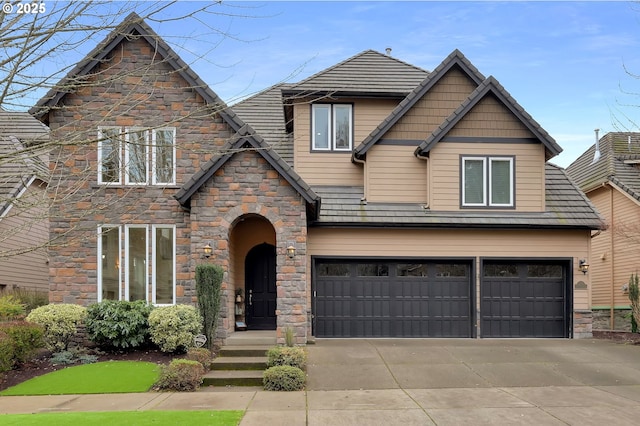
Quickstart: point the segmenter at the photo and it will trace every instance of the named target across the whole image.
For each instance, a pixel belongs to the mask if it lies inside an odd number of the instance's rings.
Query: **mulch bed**
[[[619,331],[593,330],[593,337],[597,339],[601,339],[612,340],[622,343],[632,344],[636,345],[640,345],[640,333],[636,333]]]
[[[22,382],[38,376],[64,368],[70,365],[55,365],[50,362],[51,353],[47,351],[42,351],[32,360],[19,366],[12,370],[4,373],[0,373],[0,391],[6,389]],[[124,361],[144,361],[167,365],[171,360],[181,356],[173,354],[167,354],[155,349],[145,349],[143,350],[121,351],[108,352],[90,351],[87,353],[98,356],[98,361],[107,361],[111,360]]]

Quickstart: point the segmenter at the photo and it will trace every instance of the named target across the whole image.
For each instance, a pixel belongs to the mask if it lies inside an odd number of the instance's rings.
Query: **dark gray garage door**
[[[470,263],[465,261],[353,261],[316,259],[314,273],[314,334],[318,337],[470,337],[472,333],[472,304],[470,295],[471,283]]]
[[[481,329],[480,333],[482,337],[568,337],[568,291],[565,262],[523,262],[501,261],[484,261],[482,267],[481,290]]]

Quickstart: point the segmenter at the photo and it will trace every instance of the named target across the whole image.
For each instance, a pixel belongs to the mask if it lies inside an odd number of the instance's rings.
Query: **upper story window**
[[[146,185],[150,183],[156,185],[170,185],[176,182],[175,168],[176,151],[175,128],[161,128],[149,130],[134,128],[103,127],[98,130],[98,159],[99,163],[98,184],[121,184],[124,178],[124,183],[128,185]]]
[[[514,157],[479,157],[461,157],[462,180],[461,196],[463,207],[514,207]]]
[[[312,150],[317,151],[351,151],[353,146],[353,124],[352,105],[348,104],[312,104]]]

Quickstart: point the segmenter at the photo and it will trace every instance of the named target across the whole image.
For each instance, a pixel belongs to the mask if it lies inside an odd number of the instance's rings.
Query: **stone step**
[[[228,386],[263,386],[263,371],[249,370],[213,370],[204,375],[202,386],[217,386],[221,387]]]
[[[237,331],[229,336],[226,340],[226,345],[233,346],[275,346],[277,342],[275,331]]]
[[[223,356],[215,359],[210,365],[210,369],[218,371],[223,370],[265,370],[266,368],[267,357],[263,356],[236,356]]]
[[[242,345],[238,346],[234,345],[228,345],[220,348],[218,356],[219,358],[238,357],[264,357],[266,353],[270,346],[258,345]]]

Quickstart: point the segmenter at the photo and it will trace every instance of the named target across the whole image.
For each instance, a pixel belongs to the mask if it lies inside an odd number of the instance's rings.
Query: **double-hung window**
[[[144,300],[152,303],[169,305],[175,303],[176,251],[175,225],[141,225],[107,226],[98,227],[98,300]]]
[[[353,122],[352,105],[348,104],[312,104],[312,150],[317,151],[351,151],[353,146]]]
[[[150,130],[135,128],[101,127],[98,132],[98,184],[120,184],[124,181],[125,185],[173,185],[176,181],[176,128],[159,128]]]
[[[463,207],[514,207],[514,157],[474,156],[462,156],[461,161],[461,174],[461,195]]]

